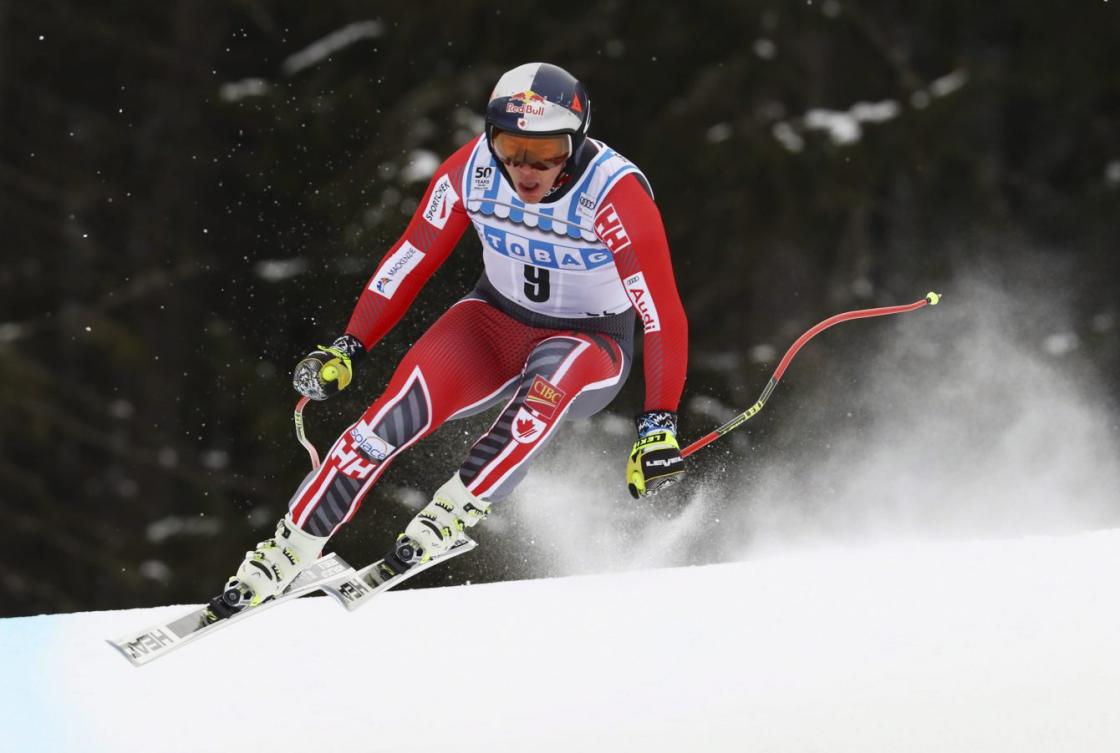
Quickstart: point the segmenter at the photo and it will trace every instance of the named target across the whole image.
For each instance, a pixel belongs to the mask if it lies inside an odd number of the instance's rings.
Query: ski
[[[155,625],[138,632],[107,642],[119,651],[135,666],[142,666],[204,636],[209,635],[227,626],[241,621],[279,604],[295,599],[343,580],[352,579],[356,574],[354,569],[336,554],[332,553],[321,558],[313,565],[299,574],[293,582],[282,594],[255,607],[247,608],[224,619],[216,617],[207,606],[202,606],[168,622]]]
[[[344,607],[351,612],[370,601],[373,597],[398,585],[408,579],[439,563],[474,549],[477,545],[476,541],[464,536],[444,554],[434,557],[426,562],[414,565],[401,573],[386,572],[383,566],[385,562],[384,558],[361,569],[348,578],[321,585],[322,590],[334,598]]]

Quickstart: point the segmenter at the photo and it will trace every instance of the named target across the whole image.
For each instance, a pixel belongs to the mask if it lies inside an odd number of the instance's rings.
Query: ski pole
[[[306,449],[310,456],[313,471],[318,471],[320,464],[319,454],[313,444],[308,440],[305,429],[303,418],[303,410],[310,398],[303,396],[297,403],[294,413],[294,421],[297,438],[301,445]]]
[[[937,305],[941,297],[937,292],[930,292],[922,299],[910,304],[852,311],[841,313],[822,321],[801,335],[792,345],[781,360],[757,402],[748,409],[715,430],[693,442],[681,450],[681,457],[686,457],[738,427],[754,416],[759,413],[773,392],[793,358],[802,347],[814,336],[839,323],[856,319],[898,314],[913,311],[929,305]]]

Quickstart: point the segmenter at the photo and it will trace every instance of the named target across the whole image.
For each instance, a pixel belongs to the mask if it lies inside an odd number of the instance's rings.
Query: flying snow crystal
[[[24,333],[24,327],[18,323],[10,322],[0,324],[0,343],[13,342],[21,337]]]
[[[767,344],[759,344],[749,348],[749,356],[751,361],[755,363],[768,363],[774,361],[777,355],[777,350],[773,345]]]
[[[859,140],[862,135],[861,123],[881,123],[896,118],[901,110],[899,103],[890,100],[875,103],[857,102],[846,111],[842,112],[818,108],[807,112],[802,121],[806,129],[827,131],[833,144],[842,145],[850,144]]]
[[[267,93],[271,87],[269,83],[263,79],[257,78],[248,78],[235,82],[227,82],[220,87],[219,95],[222,100],[228,102],[235,102],[248,97],[261,96]]]
[[[146,537],[149,542],[158,544],[177,536],[213,536],[221,531],[221,523],[217,519],[209,518],[170,516],[150,523],[146,530]]]
[[[1065,355],[1077,348],[1079,344],[1079,338],[1075,333],[1069,332],[1063,333],[1055,333],[1046,337],[1043,344],[1045,351],[1050,354],[1056,356],[1060,356]]]
[[[126,400],[118,398],[109,402],[107,409],[108,414],[112,417],[118,419],[125,419],[129,418],[134,414],[135,410],[132,404]]]
[[[950,73],[933,81],[930,85],[929,90],[934,97],[944,97],[957,91],[963,87],[968,81],[968,74],[966,70],[962,69],[958,69]]]
[[[171,570],[164,562],[157,560],[147,560],[142,563],[139,568],[141,575],[151,580],[162,582],[169,582],[173,574]]]
[[[178,453],[173,447],[163,447],[157,453],[157,459],[160,465],[166,468],[172,468],[178,466]]]
[[[871,280],[865,277],[858,277],[850,282],[850,289],[852,293],[861,298],[868,298],[874,293],[874,286]]]
[[[254,273],[260,278],[269,282],[278,282],[298,276],[306,270],[307,264],[303,258],[298,257],[290,259],[264,260],[257,263],[254,268]]]
[[[735,408],[713,397],[706,395],[698,395],[691,398],[688,404],[690,414],[707,417],[713,421],[722,423],[737,412]]]
[[[967,71],[963,69],[958,69],[934,80],[927,89],[921,89],[912,93],[910,97],[910,104],[916,109],[923,109],[928,106],[934,97],[939,98],[947,96],[957,91],[967,84],[969,76]]]
[[[405,182],[409,183],[427,180],[433,175],[440,165],[440,158],[432,152],[427,150],[414,150],[408,157],[405,167],[401,171],[401,177]]]
[[[792,125],[784,120],[774,124],[771,130],[772,134],[779,143],[790,152],[796,153],[802,151],[804,144],[804,140]]]
[[[1105,180],[1109,187],[1113,188],[1120,187],[1120,160],[1115,160],[1107,164],[1105,171]]]
[[[201,460],[203,466],[210,469],[219,470],[226,468],[229,464],[229,453],[223,450],[213,449],[202,453]]]
[[[862,131],[858,120],[849,113],[822,109],[813,109],[806,113],[803,120],[805,128],[812,130],[822,130],[828,132],[830,139],[834,144],[843,145],[854,143],[860,139]]]
[[[721,122],[710,127],[705,135],[709,143],[719,143],[728,140],[733,134],[733,128],[729,123]]]
[[[888,100],[876,103],[857,102],[848,110],[857,121],[879,123],[888,121],[898,116],[901,109],[897,101]]]
[[[771,60],[776,56],[777,50],[776,44],[771,40],[764,38],[759,38],[754,41],[753,46],[753,50],[756,56],[764,60]]]
[[[384,24],[376,20],[369,20],[350,24],[318,40],[299,52],[287,57],[282,66],[283,70],[288,76],[315,65],[332,54],[364,39],[378,38],[384,32]]]

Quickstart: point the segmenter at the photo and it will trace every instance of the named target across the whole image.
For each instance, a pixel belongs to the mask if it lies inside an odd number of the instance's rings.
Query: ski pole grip
[[[307,451],[310,457],[312,467],[312,471],[317,471],[320,466],[320,460],[317,450],[307,437],[303,417],[303,409],[311,399],[304,395],[297,403],[294,412],[294,421],[297,439],[300,443]]]

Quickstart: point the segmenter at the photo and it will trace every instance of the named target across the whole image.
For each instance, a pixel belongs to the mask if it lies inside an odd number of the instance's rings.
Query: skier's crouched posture
[[[467,143],[438,168],[403,236],[384,256],[360,296],[344,335],[298,362],[293,380],[296,391],[319,401],[349,386],[356,365],[402,316],[425,283],[472,224],[480,239],[486,270],[476,287],[447,311],[407,352],[381,396],[336,440],[320,468],[309,475],[295,493],[274,537],[250,552],[227,587],[235,602],[256,604],[281,592],[320,554],[329,537],[354,515],[361,501],[398,454],[449,421],[502,405],[496,420],[474,444],[462,464],[404,530],[385,562],[399,572],[444,553],[518,484],[528,466],[565,419],[590,416],[608,405],[629,375],[636,319],[644,336],[645,412],[637,418],[638,436],[627,462],[626,483],[635,498],[677,479],[683,470],[676,434],[676,412],[686,371],[687,324],[675,284],[665,232],[648,182],[636,166],[603,143],[587,137],[591,104],[584,86],[562,68],[533,62],[504,73],[490,96],[484,133]]]

